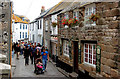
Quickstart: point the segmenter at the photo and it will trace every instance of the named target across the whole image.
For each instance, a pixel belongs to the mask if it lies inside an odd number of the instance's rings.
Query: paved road
[[[47,69],[46,71],[48,71],[43,74],[38,75],[34,74],[34,65],[31,65],[31,64],[27,66],[25,66],[24,61],[24,57],[22,56],[21,55],[19,60],[16,60],[16,56],[15,55],[13,59],[12,57],[12,64],[17,66],[16,67],[15,69],[13,66],[12,71],[12,77],[66,77],[64,75],[59,72],[56,68],[57,67],[53,67],[55,66],[50,62],[48,62]]]

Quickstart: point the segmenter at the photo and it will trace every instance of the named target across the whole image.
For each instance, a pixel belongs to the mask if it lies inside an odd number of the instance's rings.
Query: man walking
[[[49,54],[48,53],[44,48],[42,54],[41,52],[42,57],[43,69],[43,73],[45,71],[47,64],[47,58],[49,62]]]
[[[24,53],[25,61],[25,66],[28,65],[29,65],[29,57],[30,53],[29,48],[27,45]]]
[[[17,59],[19,59],[20,49],[19,43],[16,48],[16,51]]]

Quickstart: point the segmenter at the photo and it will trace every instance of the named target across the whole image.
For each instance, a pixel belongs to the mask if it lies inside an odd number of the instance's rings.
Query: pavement
[[[59,72],[57,68],[50,62],[48,62],[46,72],[44,74],[40,74],[38,75],[34,74],[34,65],[30,64],[30,59],[29,61],[29,65],[25,66],[24,62],[25,62],[24,58],[21,54],[20,57],[20,59],[18,60],[16,60],[16,56],[15,55],[12,59],[12,77],[60,77],[58,78],[62,77],[60,78],[66,78],[63,74]]]

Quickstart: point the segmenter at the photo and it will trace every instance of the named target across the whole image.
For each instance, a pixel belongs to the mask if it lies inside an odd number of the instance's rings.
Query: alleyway
[[[34,74],[34,65],[28,64],[30,65],[26,66],[24,64],[24,57],[22,56],[21,55],[19,60],[16,60],[16,56],[15,55],[12,61],[12,64],[17,66],[15,67],[17,68],[13,67],[12,70],[12,77],[60,77],[65,78],[65,76],[58,71],[51,62],[48,62],[47,68],[47,72],[46,72],[43,74],[38,75]]]

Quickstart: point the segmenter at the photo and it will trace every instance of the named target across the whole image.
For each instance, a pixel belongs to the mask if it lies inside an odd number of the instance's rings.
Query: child
[[[43,66],[42,61],[39,57],[36,61],[37,61],[36,66],[36,74],[42,74],[43,72]]]

